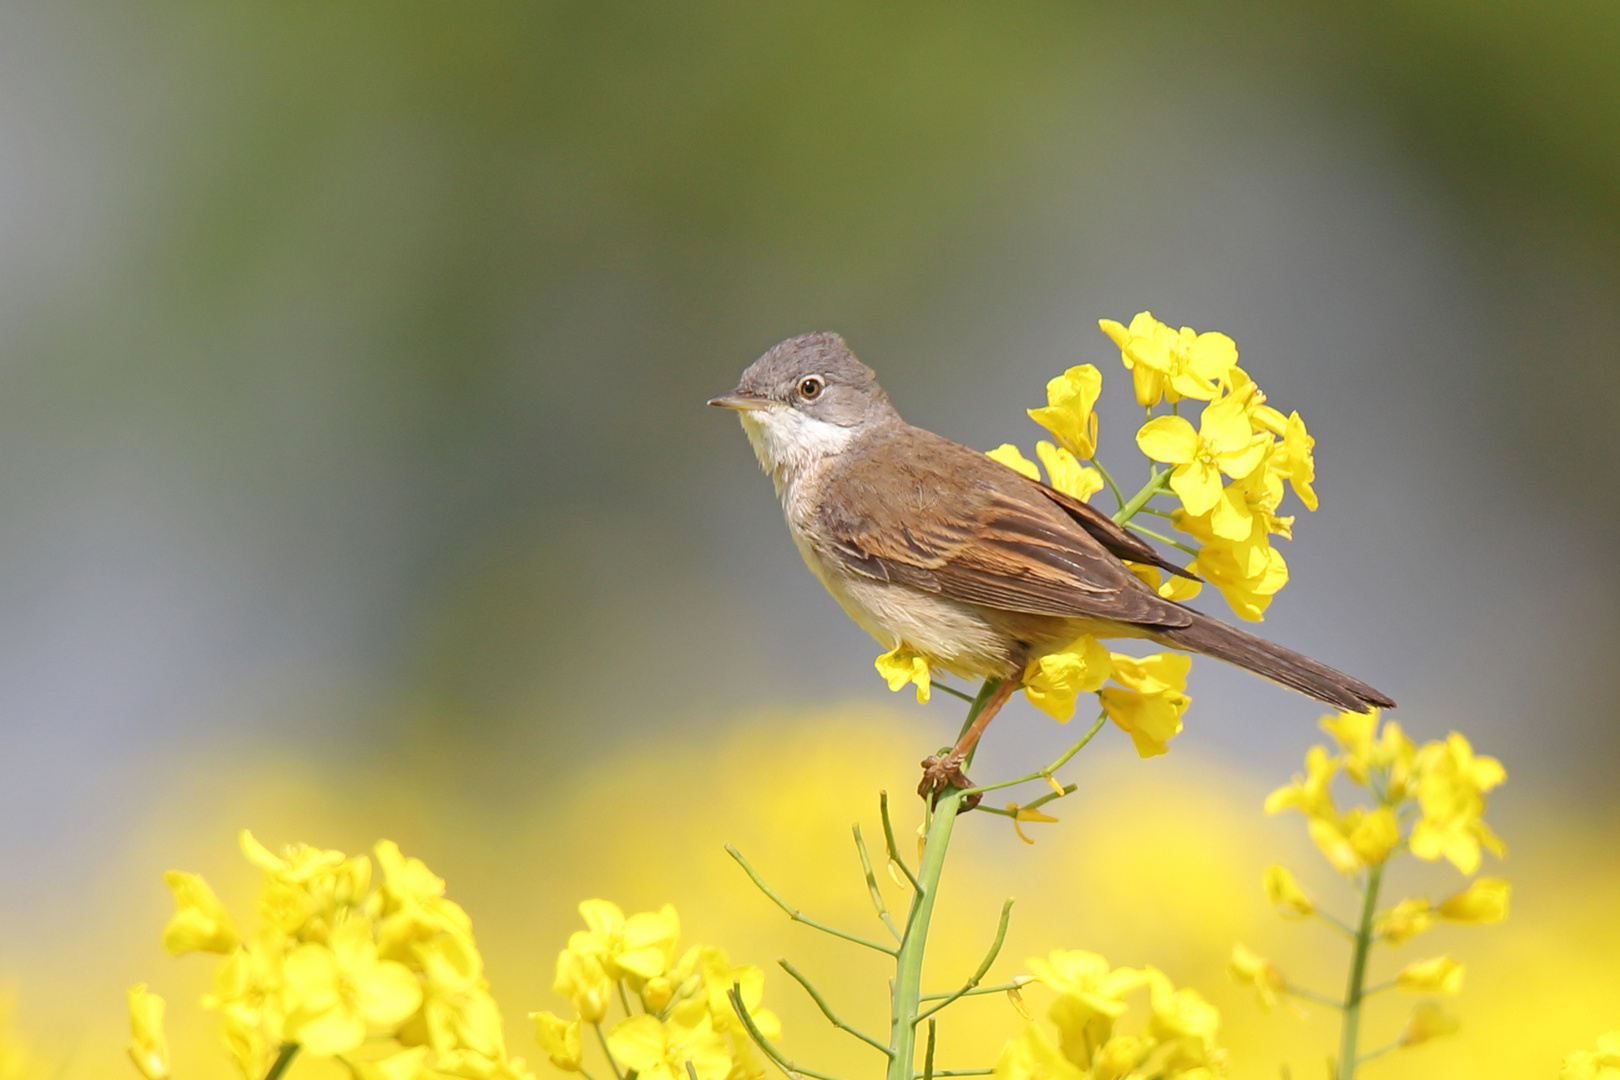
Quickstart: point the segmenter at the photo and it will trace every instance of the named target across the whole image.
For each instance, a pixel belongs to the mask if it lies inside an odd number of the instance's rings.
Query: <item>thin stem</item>
[[[912,888],[914,895],[920,887],[915,876],[900,855],[897,847],[888,805],[887,791],[880,791],[880,813],[884,831],[887,854],[892,863],[899,866]]]
[[[1379,863],[1369,868],[1362,912],[1356,936],[1351,968],[1344,1004],[1339,1070],[1337,1080],[1353,1080],[1358,1061],[1357,1048],[1366,965],[1373,939],[1373,926],[1384,863]]]
[[[778,963],[792,978],[800,984],[811,997],[823,1014],[835,1028],[846,1032],[875,1048],[887,1056],[892,1056],[892,1051],[888,1047],[843,1021],[835,1014],[819,991],[787,959],[779,959]]]
[[[982,804],[976,808],[976,812],[983,812],[1012,818],[1016,818],[1019,810],[1028,810],[1037,809],[1055,800],[1074,793],[1079,785],[1071,783],[1063,786],[1060,793],[1055,791],[1049,792],[1030,802],[1020,805],[1017,810],[1013,810],[990,807]]]
[[[943,1078],[993,1075],[994,1069],[989,1068],[982,1068],[978,1069],[954,1070],[944,1070],[936,1071],[932,1075],[937,1078]],[[922,1074],[916,1074],[919,1078]]]
[[[998,956],[1004,942],[1010,919],[1010,913],[1014,902],[1014,898],[1008,898],[1004,903],[1001,913],[997,934],[987,954],[975,972],[960,989],[918,1016],[919,1020],[932,1017],[933,1015],[968,993],[978,985]],[[930,1028],[934,1022],[930,1019]]]
[[[1113,515],[1114,522],[1122,525],[1128,522],[1155,495],[1167,486],[1173,470],[1167,470],[1156,475]]]
[[[699,1080],[695,1066],[691,1059],[687,1059],[685,1065],[689,1080]]]
[[[1017,982],[1009,982],[988,986],[977,986],[969,989],[964,993],[957,991],[947,991],[921,995],[919,1001],[935,1001],[949,997],[962,996],[974,996],[1004,992],[1021,988],[1021,984]]]
[[[933,688],[942,691],[963,701],[971,703],[975,698],[971,695],[966,693],[955,688],[939,682],[933,682]]]
[[[1362,1055],[1358,1059],[1358,1064],[1364,1064],[1390,1053],[1400,1048],[1403,1044],[1398,1040],[1378,1049]]]
[[[934,1057],[936,1041],[936,1022],[930,1018],[928,1022],[928,1027],[923,1076],[923,1080],[933,1080],[934,1072]]]
[[[1164,535],[1139,524],[1131,523],[1128,528],[1136,532],[1174,547],[1195,556],[1199,554],[1199,549]]]
[[[1290,996],[1313,1002],[1337,1010],[1342,1010],[1344,1006],[1342,1001],[1330,997],[1325,994],[1289,985],[1284,987],[1282,992]]]
[[[1146,514],[1170,520],[1174,520],[1174,514],[1154,507],[1150,505],[1146,505],[1138,510],[1138,514]],[[1155,492],[1155,496],[1162,495],[1169,495],[1174,493],[1164,491]]]
[[[1089,460],[1091,465],[1096,468],[1113,494],[1118,504],[1123,508],[1126,504],[1120,489],[1108,471],[1102,464],[1098,458],[1094,457]]]
[[[609,1048],[599,1021],[592,1025],[595,1031],[601,1049],[615,1076],[619,1080],[624,1080],[624,1075],[621,1071]]]
[[[1364,989],[1362,993],[1363,1000],[1375,994],[1387,991],[1396,987],[1398,983],[1394,980],[1389,980]]]
[[[286,1071],[294,1057],[300,1049],[300,1044],[292,1042],[283,1042],[280,1047],[276,1058],[266,1073],[265,1080],[279,1080]]]
[[[832,1075],[797,1066],[781,1055],[762,1034],[742,1002],[739,984],[735,982],[727,994],[735,1012],[750,1038],[766,1057],[770,1060],[792,1080],[798,1080],[806,1075],[816,1080],[840,1080]]]
[[[1316,909],[1313,914],[1341,934],[1353,941],[1356,936],[1356,932],[1341,920],[1334,916],[1320,909]]]
[[[965,794],[969,795],[980,794],[1033,781],[1049,779],[1055,771],[1069,761],[1095,737],[1107,720],[1107,712],[1103,711],[1083,737],[1051,764],[1030,774],[1014,779],[985,785],[968,790]]]
[[[938,797],[929,820],[924,851],[918,874],[919,883],[906,933],[897,957],[890,1044],[892,1054],[887,1080],[913,1080],[918,1004],[921,992],[921,972],[931,916],[938,891],[952,830],[961,806],[960,791],[948,789]]]
[[[883,900],[872,867],[860,828],[858,823],[851,826],[856,845],[869,893],[880,919],[889,930],[897,942],[902,939],[901,933],[895,925]]]
[[[630,1003],[624,983],[621,979],[616,984],[619,997],[626,1019],[633,1015]]]
[[[733,845],[727,844],[725,849],[741,866],[760,890],[795,921],[834,936],[892,956],[898,956],[896,949],[835,928],[805,915],[792,907],[764,881],[756,871]]]

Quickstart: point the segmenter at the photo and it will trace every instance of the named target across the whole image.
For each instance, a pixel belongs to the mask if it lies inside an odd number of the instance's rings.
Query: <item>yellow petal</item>
[[[1465,968],[1446,955],[1408,964],[1398,973],[1395,980],[1397,988],[1406,992],[1455,994],[1460,990]]]
[[[1024,457],[1019,449],[1013,444],[1005,443],[995,449],[986,452],[986,456],[1018,472],[1032,480],[1040,481],[1040,471],[1035,464]]]
[[[1501,922],[1507,917],[1510,894],[1510,885],[1506,880],[1491,878],[1480,878],[1472,883],[1467,889],[1444,900],[1438,907],[1439,916],[1448,921],[1468,925],[1483,925]]]
[[[643,1072],[664,1060],[667,1041],[664,1025],[655,1017],[643,1014],[625,1019],[617,1024],[607,1035],[608,1047],[614,1058],[630,1069]]]
[[[1162,416],[1149,421],[1138,431],[1136,441],[1142,452],[1150,458],[1159,462],[1179,465],[1192,462],[1198,453],[1199,435],[1188,421],[1178,416]],[[1191,511],[1199,514],[1204,511]]]

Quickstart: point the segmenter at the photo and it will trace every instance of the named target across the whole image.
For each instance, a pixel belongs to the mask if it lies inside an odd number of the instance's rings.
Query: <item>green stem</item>
[[[1014,902],[1014,898],[1009,898],[1004,902],[995,939],[983,960],[972,976],[955,992],[919,1015],[919,1020],[928,1018],[931,1032],[934,1022],[930,1017],[972,991],[982,980],[998,956],[1004,942],[1010,919],[1010,913]]]
[[[1374,937],[1373,926],[1384,863],[1379,863],[1369,869],[1361,918],[1356,935],[1350,975],[1344,1001],[1340,1059],[1337,1080],[1353,1080],[1358,1061],[1357,1048],[1367,960]]]
[[[300,1044],[291,1042],[285,1042],[280,1046],[278,1054],[265,1076],[265,1080],[280,1080],[300,1048]]]
[[[1324,994],[1290,985],[1284,987],[1282,992],[1290,996],[1313,1002],[1337,1010],[1343,1010],[1343,1002],[1332,998]]]
[[[1090,464],[1097,469],[1119,504],[1123,507],[1126,503],[1120,489],[1108,471],[1097,458],[1090,458]]]
[[[961,996],[974,996],[1004,992],[1021,988],[1022,984],[1017,982],[1008,982],[990,986],[976,986],[963,993],[956,991],[941,992],[921,995],[919,1001],[934,1001],[950,997]]]
[[[1156,494],[1167,487],[1173,470],[1167,470],[1152,479],[1113,515],[1114,522],[1122,525],[1129,521]]]
[[[786,1074],[790,1080],[799,1080],[803,1077],[810,1077],[816,1080],[840,1080],[832,1075],[801,1067],[793,1063],[780,1054],[763,1035],[742,1001],[739,984],[734,983],[727,995],[735,1012],[750,1038],[768,1059]]]
[[[898,955],[895,949],[859,936],[837,929],[810,917],[795,909],[771,888],[733,845],[727,844],[724,849],[745,871],[760,890],[794,920],[833,936],[864,946],[891,956]]]
[[[881,895],[859,825],[854,823],[852,830],[869,893],[880,919],[889,930],[897,942],[901,939],[902,935],[894,923]]]
[[[950,686],[937,682],[932,683],[934,689],[944,692],[965,702],[971,703],[975,700],[973,696]]]
[[[1138,524],[1131,523],[1128,527],[1133,531],[1174,547],[1189,554],[1196,556],[1200,553],[1198,548],[1193,547]]]
[[[931,917],[939,888],[950,838],[961,804],[960,790],[948,789],[939,795],[928,822],[924,852],[918,874],[919,887],[896,962],[890,1047],[892,1053],[886,1080],[913,1080],[919,999],[921,995],[921,972]]]
[[[800,973],[787,959],[779,959],[778,963],[788,974],[804,988],[826,1018],[836,1029],[844,1031],[888,1056],[892,1053],[888,1047],[843,1021],[834,1013],[824,998],[802,973]]]
[[[1044,768],[1035,772],[1015,779],[993,783],[970,789],[964,794],[969,795],[980,794],[1038,780],[1049,779],[1056,770],[1060,768],[1070,760],[1093,739],[1103,726],[1107,718],[1107,712],[1103,711],[1085,735],[1056,760]]]
[[[897,847],[888,805],[887,791],[880,791],[880,813],[884,831],[887,854],[892,863],[899,866],[912,888],[914,894],[919,888],[917,879],[900,855]]]
[[[603,1054],[614,1074],[620,1080],[624,1080],[624,1075],[620,1069],[609,1048],[599,1021],[592,1025],[594,1029]]]
[[[936,1041],[936,1022],[930,1018],[928,1025],[924,1068],[921,1080],[933,1080],[934,1074],[934,1060]]]

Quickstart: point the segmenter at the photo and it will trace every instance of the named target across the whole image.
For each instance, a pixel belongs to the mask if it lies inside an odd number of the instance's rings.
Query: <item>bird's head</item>
[[[735,390],[709,400],[710,405],[736,410],[760,460],[780,488],[803,470],[830,454],[842,453],[866,427],[899,420],[873,371],[858,360],[836,332],[816,332],[793,337],[774,346],[746,368]]]

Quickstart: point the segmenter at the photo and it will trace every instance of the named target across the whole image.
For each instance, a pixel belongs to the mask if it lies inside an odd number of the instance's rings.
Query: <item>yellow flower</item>
[[[1152,1013],[1148,1030],[1163,1042],[1172,1043],[1174,1047],[1166,1061],[1166,1072],[1172,1075],[1179,1071],[1210,1064],[1218,1058],[1219,1052],[1215,1041],[1219,1022],[1219,1011],[1192,988],[1175,988],[1168,978],[1155,968],[1147,967],[1145,973],[1149,988]]]
[[[529,1014],[535,1024],[537,1042],[553,1064],[564,1071],[579,1072],[582,1061],[581,1024],[579,1020],[565,1021],[548,1011],[542,1011]]]
[[[698,1080],[724,1080],[731,1068],[731,1060],[724,1043],[713,1030],[707,1009],[700,1003],[692,1003],[695,1007],[679,1007],[668,1021],[644,1014],[625,1019],[616,1025],[607,1036],[608,1046],[614,1058],[627,1068],[635,1071],[639,1080],[688,1080],[687,1066],[690,1062]]]
[[[1062,650],[1048,654],[1031,663],[1024,676],[1023,691],[1030,702],[1060,722],[1066,722],[1074,716],[1076,697],[1081,693],[1095,692],[1108,679],[1113,669],[1110,652],[1090,635],[1082,635]]]
[[[1034,845],[1034,840],[1025,834],[1020,827],[1021,823],[1030,822],[1055,823],[1059,820],[1053,816],[1048,815],[1033,807],[1021,807],[1017,802],[1012,802],[1005,808],[1013,813],[1012,821],[1015,833],[1024,843]]]
[[[1152,406],[1163,397],[1173,402],[1183,397],[1205,400],[1213,399],[1218,391],[1216,382],[1224,378],[1239,358],[1235,345],[1228,336],[1214,332],[1199,334],[1187,327],[1175,330],[1153,318],[1149,312],[1140,312],[1127,329],[1113,320],[1102,320],[1099,325],[1121,349],[1124,365],[1132,371],[1134,387],[1139,405]]]
[[[1062,375],[1049,381],[1047,385],[1048,407],[1027,410],[1029,416],[1052,433],[1062,447],[1079,458],[1090,459],[1095,453],[1099,417],[1092,411],[1101,392],[1102,376],[1094,365],[1087,364],[1071,368]]]
[[[1339,766],[1339,760],[1329,755],[1325,747],[1313,746],[1307,753],[1305,761],[1306,773],[1302,776],[1296,774],[1291,783],[1272,792],[1265,801],[1264,810],[1269,815],[1288,809],[1297,809],[1309,818],[1320,817],[1337,818],[1337,812],[1331,792],[1331,782]]]
[[[698,969],[703,995],[712,1028],[722,1036],[732,1062],[729,1080],[757,1080],[765,1074],[765,1066],[751,1037],[743,1027],[727,996],[734,985],[738,988],[744,1008],[760,1034],[772,1042],[781,1037],[781,1022],[770,1009],[762,1007],[764,973],[755,965],[733,967],[725,951],[712,946],[689,951],[680,966],[683,971],[689,963]]]
[[[1294,917],[1307,917],[1315,913],[1314,902],[1304,893],[1291,871],[1281,865],[1273,865],[1264,870],[1263,885],[1268,902],[1285,914]]]
[[[488,989],[483,973],[482,960],[472,942],[458,935],[442,935],[416,947],[423,974],[423,1000],[420,1014],[422,1035],[441,1059],[454,1052],[466,1066],[495,1066],[507,1060],[500,1012]],[[444,1067],[441,1060],[441,1071],[455,1071]]]
[[[1040,474],[1038,467],[1022,455],[1021,451],[1012,443],[1004,443],[995,449],[986,452],[986,456],[1020,473],[1030,479],[1039,482]]]
[[[578,909],[589,930],[574,932],[567,947],[573,951],[600,956],[609,979],[624,977],[643,980],[662,974],[668,969],[679,934],[679,920],[674,908],[667,904],[657,912],[639,913],[627,919],[616,905],[604,900],[588,900],[581,903]]]
[[[1415,1046],[1434,1039],[1455,1033],[1458,1029],[1458,1022],[1446,1014],[1437,1006],[1430,1003],[1422,1003],[1415,1007],[1407,1024],[1398,1040],[1399,1045],[1405,1047]]]
[[[994,1067],[993,1080],[1086,1080],[1086,1074],[1057,1048],[1035,1023],[1028,1023],[1018,1036],[1008,1040],[999,1055]]]
[[[880,676],[884,678],[891,691],[898,691],[908,683],[914,683],[916,688],[916,699],[920,704],[929,702],[931,695],[931,677],[928,663],[924,658],[901,644],[876,658],[874,665]]]
[[[1411,839],[1412,854],[1429,861],[1445,856],[1464,874],[1473,874],[1479,866],[1481,845],[1500,857],[1505,853],[1503,845],[1480,818],[1485,808],[1484,793],[1505,780],[1505,771],[1495,758],[1475,756],[1466,737],[1453,731],[1444,743],[1429,743],[1416,755],[1417,793],[1423,815],[1414,828]]]
[[[1084,1066],[1089,1062],[1091,1049],[1105,1042],[1111,1032],[1112,1022],[1126,1011],[1125,995],[1144,984],[1146,977],[1142,971],[1128,968],[1110,969],[1106,960],[1100,955],[1083,951],[1056,950],[1046,958],[1030,958],[1027,962],[1031,975],[1058,994],[1047,1014],[1059,1028],[1064,1052],[1074,1061]]]
[[[1260,1007],[1267,1012],[1278,1003],[1287,986],[1287,980],[1275,966],[1240,943],[1234,945],[1228,965],[1228,972],[1233,981],[1240,986],[1251,986],[1255,988]]]
[[[1220,474],[1236,478],[1248,477],[1263,460],[1270,439],[1253,435],[1239,399],[1230,395],[1204,407],[1197,430],[1180,416],[1162,416],[1146,422],[1136,435],[1139,448],[1152,460],[1176,466],[1168,483],[1190,515],[1201,515],[1214,510],[1224,493]]]
[[[1438,907],[1438,913],[1445,921],[1468,925],[1482,925],[1499,923],[1507,917],[1511,885],[1506,880],[1491,878],[1480,878],[1472,883],[1467,889],[1444,900]]]
[[[1318,510],[1318,498],[1312,487],[1315,476],[1312,452],[1314,440],[1308,433],[1298,411],[1291,413],[1281,434],[1281,441],[1273,455],[1272,468],[1281,476],[1288,479],[1297,497],[1311,511]]]
[[[1374,929],[1376,936],[1392,945],[1398,945],[1431,928],[1436,920],[1436,913],[1432,904],[1425,898],[1409,898],[1403,900],[1387,911],[1380,913],[1375,922]]]
[[[1384,860],[1400,839],[1398,818],[1389,807],[1379,807],[1370,811],[1356,807],[1340,818],[1326,817],[1310,817],[1307,822],[1308,834],[1331,864],[1342,873],[1352,874]]]
[[[1395,982],[1398,989],[1406,992],[1455,994],[1460,990],[1465,967],[1445,955],[1409,964],[1397,974]]]
[[[1042,440],[1036,443],[1036,452],[1047,472],[1051,486],[1061,492],[1084,502],[1103,487],[1104,483],[1099,471],[1082,465],[1070,451]]]
[[[1097,1080],[1115,1080],[1130,1076],[1137,1067],[1141,1065],[1154,1048],[1151,1041],[1128,1035],[1116,1035],[1105,1042],[1098,1050],[1093,1060],[1091,1074]]]
[[[1196,597],[1201,592],[1202,582],[1177,575],[1162,575],[1159,569],[1151,565],[1126,561],[1127,568],[1137,577],[1165,598],[1180,601]]]
[[[168,1047],[163,1028],[164,999],[148,991],[145,983],[130,987],[128,998],[132,1038],[128,1048],[129,1055],[137,1070],[148,1080],[164,1080],[169,1076],[170,1068]]]
[[[606,973],[602,960],[599,956],[579,953],[566,949],[559,953],[553,989],[568,998],[581,1019],[588,1023],[598,1023],[604,1018],[611,1000],[614,982]]]
[[[421,860],[403,856],[397,844],[383,839],[374,848],[382,875],[380,894],[382,919],[379,928],[379,942],[384,954],[390,954],[401,949],[415,938],[432,935],[442,931],[471,937],[471,920],[460,906],[444,897],[445,881],[431,872]]]
[[[421,1006],[422,991],[414,975],[398,961],[380,960],[368,925],[360,919],[343,920],[332,932],[330,946],[307,942],[296,947],[285,959],[283,970],[287,1009],[285,1032],[288,1039],[299,1043],[310,1053],[326,1056],[346,1053],[359,1046],[370,1032],[392,1032]]]
[[[165,950],[173,957],[194,951],[204,951],[225,954],[236,948],[240,938],[232,919],[212,890],[200,876],[171,869],[163,878],[174,893],[177,909],[164,930],[162,939]]]
[[[1144,758],[1166,753],[1168,740],[1182,730],[1182,716],[1192,701],[1183,690],[1192,659],[1183,653],[1159,653],[1141,659],[1119,654],[1111,654],[1113,669],[1112,677],[1119,687],[1106,687],[1098,693],[1102,706],[1114,723],[1129,734],[1139,755]]]
[[[1559,1076],[1561,1080],[1620,1080],[1620,1029],[1598,1037],[1596,1051],[1577,1051],[1565,1057]]]
[[[323,941],[340,910],[360,905],[370,887],[371,861],[363,856],[349,859],[340,851],[320,849],[301,844],[287,846],[282,856],[273,855],[245,829],[238,835],[245,858],[264,872],[265,879],[258,906],[265,920],[285,932],[311,941]]]
[[[203,1007],[220,1012],[222,1034],[234,1061],[245,1080],[260,1080],[266,1070],[271,1049],[283,1041],[285,1013],[283,967],[289,939],[273,927],[266,926],[250,941],[227,957],[216,970],[212,992],[203,999]]]
[[[1282,554],[1268,545],[1252,547],[1253,559],[1248,561],[1238,549],[1209,544],[1204,547],[1186,568],[1218,589],[1235,615],[1247,621],[1261,622],[1273,596],[1285,586],[1289,579],[1288,567]]]
[[[357,1080],[436,1080],[436,1073],[427,1064],[428,1048],[419,1046],[399,1051],[379,1060],[350,1062],[350,1067]]]

